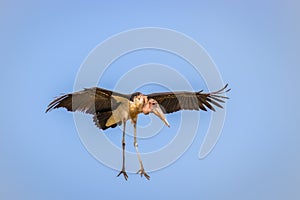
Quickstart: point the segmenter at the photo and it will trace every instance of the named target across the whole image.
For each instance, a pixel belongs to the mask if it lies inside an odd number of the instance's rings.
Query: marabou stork
[[[134,143],[140,166],[140,170],[137,172],[142,176],[144,175],[149,181],[150,177],[145,171],[138,149],[138,145],[136,137],[136,127],[138,116],[141,113],[146,114],[153,113],[157,116],[169,127],[170,126],[164,115],[181,110],[202,110],[207,111],[207,108],[215,112],[213,105],[223,109],[221,103],[225,103],[225,99],[229,98],[222,95],[231,89],[226,89],[228,85],[227,83],[223,88],[217,91],[208,93],[203,93],[203,90],[196,92],[188,92],[184,91],[180,92],[173,92],[155,93],[147,95],[138,92],[131,94],[123,94],[100,88],[95,87],[76,92],[63,95],[52,101],[48,106],[45,112],[61,107],[65,108],[69,111],[79,111],[93,115],[93,121],[97,127],[103,130],[123,124],[122,149],[122,169],[117,176],[123,175],[127,181],[128,176],[125,170],[125,135],[126,121],[130,119],[134,127]]]

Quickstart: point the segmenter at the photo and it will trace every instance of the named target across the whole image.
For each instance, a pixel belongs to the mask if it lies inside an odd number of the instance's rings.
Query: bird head
[[[147,114],[152,113],[153,113],[161,119],[165,124],[165,126],[166,124],[169,128],[170,126],[167,120],[166,119],[164,114],[157,101],[153,99],[149,99],[147,103],[144,105],[143,109],[143,113],[147,115]]]

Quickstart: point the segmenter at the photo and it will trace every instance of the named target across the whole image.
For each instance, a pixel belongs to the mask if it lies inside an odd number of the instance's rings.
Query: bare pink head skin
[[[166,124],[169,128],[170,126],[164,115],[164,114],[157,101],[153,99],[149,99],[149,101],[145,95],[144,98],[145,96],[144,102],[145,102],[144,106],[142,110],[142,112],[146,115],[150,113],[153,113],[161,119],[165,124],[165,126]]]

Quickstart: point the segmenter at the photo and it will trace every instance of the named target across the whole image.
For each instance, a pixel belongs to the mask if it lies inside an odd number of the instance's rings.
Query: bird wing
[[[53,100],[47,107],[46,112],[48,112],[54,109],[62,107],[67,109],[69,111],[80,111],[85,113],[92,114],[103,112],[111,111],[118,107],[122,103],[119,99],[127,99],[131,98],[127,95],[110,91],[110,90],[95,87],[91,88],[85,89],[84,90],[76,92],[63,95]]]
[[[162,106],[165,113],[170,113],[175,112],[181,110],[197,110],[201,109],[202,110],[207,111],[207,108],[211,110],[215,111],[214,105],[218,107],[223,108],[221,104],[219,103],[225,103],[225,99],[229,98],[221,94],[223,94],[229,91],[230,91],[230,89],[226,89],[228,85],[227,83],[223,88],[217,91],[209,93],[201,93],[204,91],[194,92],[175,92],[155,93],[147,95],[149,99],[153,99],[157,101],[160,106]]]
[[[112,111],[107,111],[105,112],[101,112],[94,114],[93,119],[94,122],[97,127],[103,130],[106,130],[108,128],[113,128],[117,126],[117,125],[121,125],[123,123],[120,121],[113,124],[107,125],[107,121],[111,118],[112,114]]]

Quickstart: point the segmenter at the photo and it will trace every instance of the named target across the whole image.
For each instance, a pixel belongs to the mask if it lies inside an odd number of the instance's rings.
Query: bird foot
[[[116,176],[118,177],[122,174],[123,174],[126,181],[127,181],[128,177],[128,176],[125,170],[121,170],[119,174]]]
[[[148,180],[150,180],[150,176],[145,172],[143,168],[142,168],[136,173],[139,174],[140,174],[142,178],[143,174]]]

